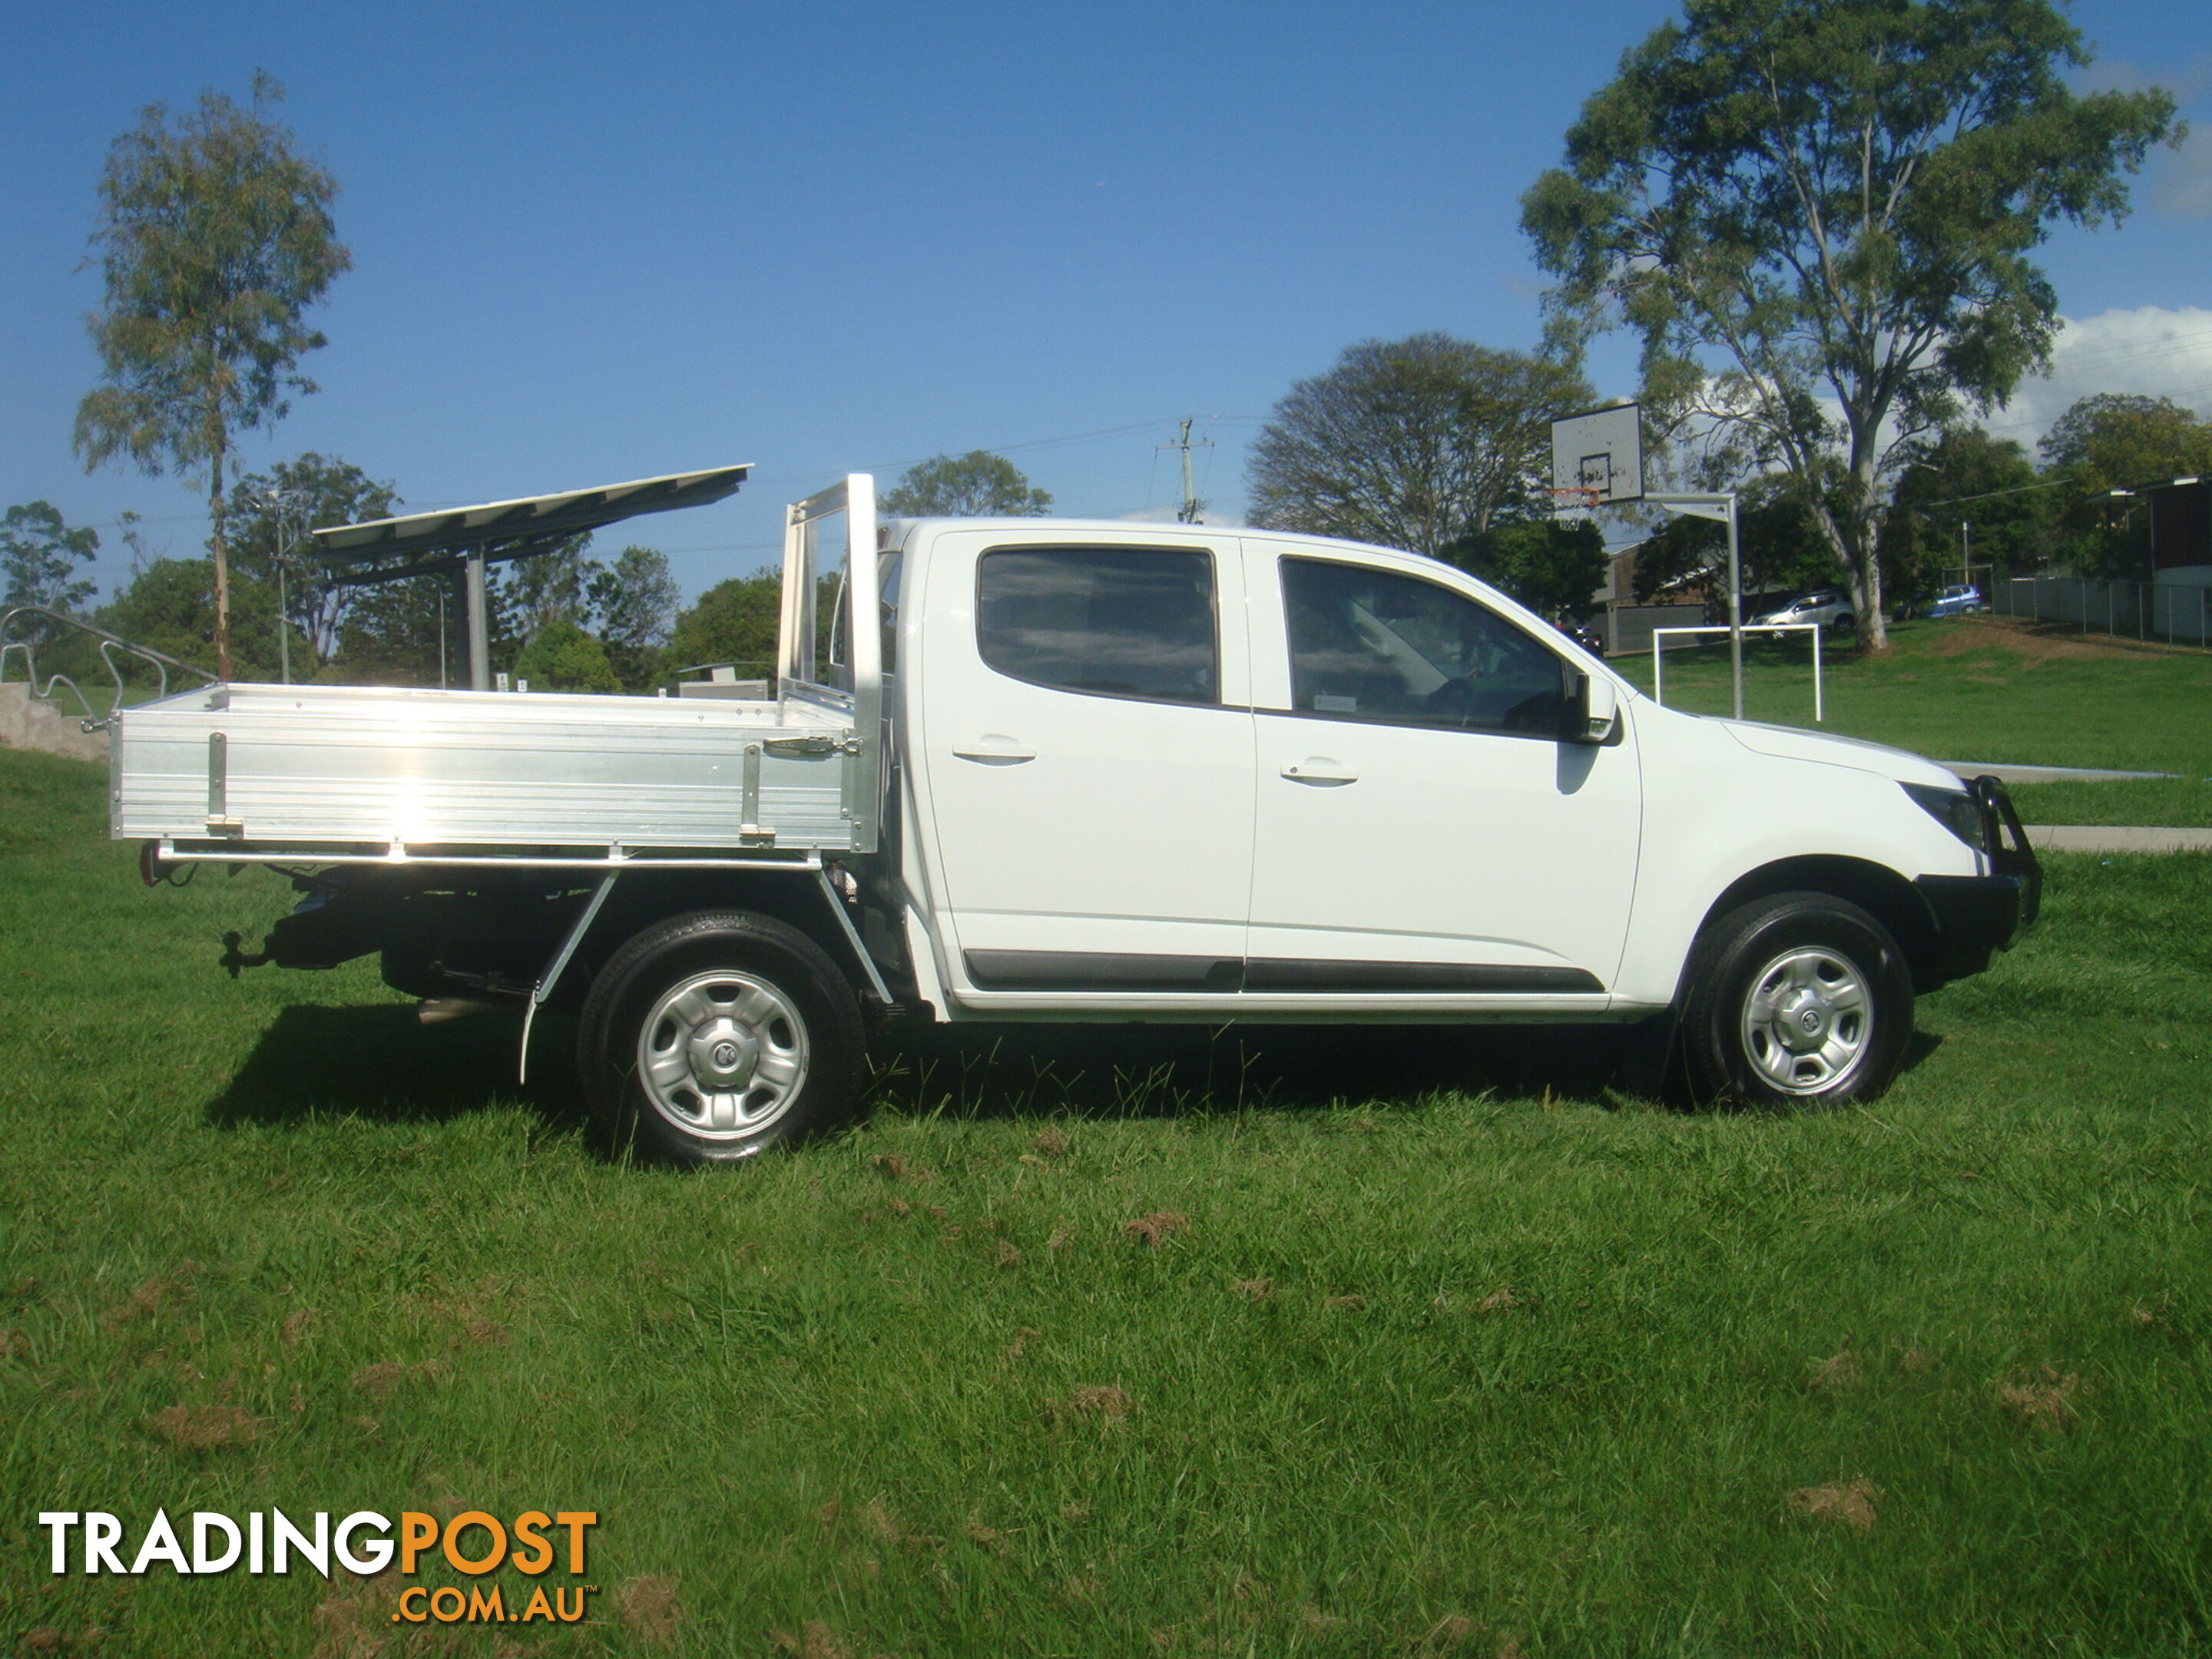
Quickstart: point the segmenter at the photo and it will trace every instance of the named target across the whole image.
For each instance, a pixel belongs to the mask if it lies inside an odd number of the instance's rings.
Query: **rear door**
[[[1634,737],[1609,748],[1562,742],[1556,735],[1574,667],[1547,640],[1425,561],[1248,538],[1258,765],[1255,860],[1246,993],[1429,995],[1511,1006],[1602,997],[1620,963],[1635,877],[1642,811]]]
[[[1232,994],[1239,975],[1251,873],[1255,765],[1238,538],[1133,530],[1099,539],[1041,530],[941,532],[932,544],[917,685],[924,780],[956,980],[982,994]]]

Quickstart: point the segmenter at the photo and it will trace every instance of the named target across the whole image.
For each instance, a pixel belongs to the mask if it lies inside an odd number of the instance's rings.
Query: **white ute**
[[[192,860],[282,866],[304,897],[252,956],[231,936],[226,963],[323,967],[374,951],[402,991],[518,1009],[526,1066],[532,1016],[556,1000],[580,1012],[577,1065],[602,1127],[618,1142],[679,1161],[732,1160],[833,1122],[853,1098],[870,1032],[898,1022],[1645,1022],[1697,1097],[1806,1104],[1869,1098],[1888,1084],[1908,1048],[1915,993],[1981,969],[2035,909],[2040,874],[2002,790],[1893,748],[1663,709],[1521,606],[1455,568],[1401,551],[1265,531],[1030,519],[876,520],[872,480],[860,474],[789,510],[780,672],[758,702],[236,684],[205,688],[125,711],[115,742],[114,835],[143,840],[148,881]]]

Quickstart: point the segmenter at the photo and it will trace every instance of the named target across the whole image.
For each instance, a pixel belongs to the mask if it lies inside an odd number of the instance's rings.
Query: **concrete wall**
[[[106,732],[85,732],[80,727],[81,714],[66,713],[51,703],[31,697],[28,684],[16,682],[0,684],[0,746],[41,751],[104,764],[109,757],[109,737]]]

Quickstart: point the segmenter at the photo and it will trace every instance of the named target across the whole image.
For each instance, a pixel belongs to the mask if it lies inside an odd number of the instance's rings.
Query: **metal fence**
[[[2077,627],[2082,631],[2201,647],[2212,647],[2212,586],[2071,577],[2023,577],[1997,580],[1990,597],[1995,612]]]
[[[1607,656],[1644,653],[1651,649],[1653,632],[1659,628],[1702,624],[1711,620],[1704,604],[1638,605],[1615,605],[1607,606],[1603,629],[1605,650]]]

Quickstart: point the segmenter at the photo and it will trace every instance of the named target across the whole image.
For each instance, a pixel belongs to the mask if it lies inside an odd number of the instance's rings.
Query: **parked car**
[[[1601,657],[1606,653],[1603,638],[1589,622],[1563,614],[1554,618],[1553,625],[1564,635],[1579,647],[1595,655]]]
[[[1978,611],[1984,608],[1983,597],[1978,586],[1972,585],[1950,585],[1943,587],[1935,599],[1929,604],[1922,614],[1929,618],[1947,617]]]
[[[1832,630],[1855,627],[1856,617],[1849,598],[1835,589],[1822,589],[1798,594],[1784,604],[1759,614],[1747,616],[1744,626],[1765,628],[1781,625],[1814,623]]]
[[[732,1160],[836,1122],[861,1088],[872,1035],[939,1022],[1628,1023],[1674,1054],[1699,1097],[1814,1107],[1876,1096],[1912,1051],[1914,996],[1983,968],[2035,912],[2040,872],[2002,787],[1875,744],[1668,709],[1498,590],[1431,558],[1329,538],[1214,526],[1042,520],[876,519],[872,479],[859,474],[787,510],[782,626],[774,696],[750,701],[264,684],[208,686],[118,711],[112,832],[141,842],[149,884],[198,863],[274,865],[303,896],[251,953],[228,933],[225,965],[319,969],[372,952],[429,1019],[501,1007],[519,1017],[523,1059],[542,1005],[575,1014],[574,1070],[607,1137],[682,1163]],[[481,542],[485,508],[363,527]],[[828,628],[815,615],[837,518],[846,533]],[[567,496],[495,505],[510,516],[560,523]]]

